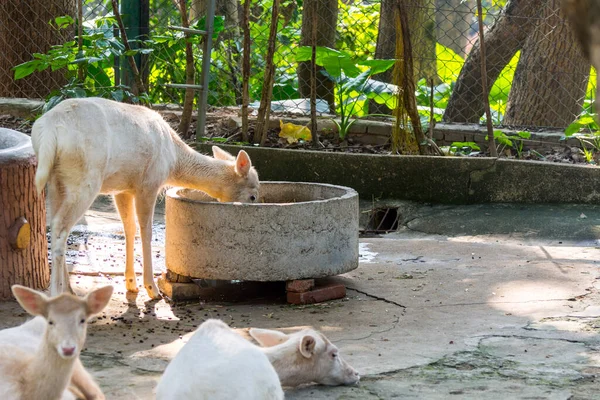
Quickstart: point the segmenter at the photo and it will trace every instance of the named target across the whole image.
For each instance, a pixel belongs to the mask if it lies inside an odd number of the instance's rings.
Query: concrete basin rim
[[[16,143],[8,147],[0,147],[0,153],[9,153],[18,152],[31,147],[31,142],[30,137],[26,135],[14,130],[8,129],[2,129],[1,134],[8,134],[10,138],[15,140]]]
[[[166,197],[173,200],[189,203],[198,204],[220,207],[229,207],[233,206],[238,207],[291,207],[309,204],[328,203],[333,203],[349,199],[358,198],[358,192],[350,187],[323,183],[302,182],[284,181],[265,181],[260,184],[288,185],[291,184],[295,186],[301,185],[308,186],[319,186],[345,190],[344,195],[323,199],[317,199],[308,201],[284,203],[252,203],[230,202],[204,201],[192,199],[178,194],[183,190],[194,190],[182,187],[173,187],[167,190]]]

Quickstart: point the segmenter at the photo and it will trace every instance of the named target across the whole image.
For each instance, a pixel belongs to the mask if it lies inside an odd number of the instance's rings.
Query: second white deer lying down
[[[66,293],[50,299],[43,294],[22,286],[14,285],[11,290],[23,308],[35,318],[20,326],[0,331],[0,400],[75,399],[74,395],[67,389],[71,384],[85,399],[105,399],[99,387],[85,370],[79,359],[79,355],[85,341],[88,319],[101,311],[108,304],[113,290],[111,286],[104,287],[91,292],[84,299]]]
[[[99,98],[65,100],[35,122],[32,128],[32,144],[38,159],[38,167],[35,181],[38,192],[42,192],[47,182],[51,216],[51,234],[52,266],[50,292],[54,295],[71,289],[65,260],[66,242],[73,225],[80,219],[99,193],[112,194],[124,226],[126,249],[125,279],[127,291],[138,292],[134,268],[135,213],[139,222],[143,253],[143,284],[151,298],[159,298],[160,294],[153,278],[151,246],[153,214],[157,195],[164,186],[181,186],[203,191],[220,201],[254,202],[258,199],[259,179],[246,152],[240,151],[236,158],[217,147],[213,147],[214,158],[199,154],[184,143],[159,114],[145,107],[125,104]]]
[[[251,400],[284,399],[282,386],[294,386],[304,383],[316,382],[329,385],[354,384],[359,381],[359,374],[342,359],[337,348],[323,335],[313,330],[305,330],[289,335],[276,331],[260,329],[250,329],[250,335],[262,345],[267,347],[259,347],[241,337],[220,320],[209,320],[203,323],[167,367],[157,387],[157,400],[193,399],[198,400],[227,400],[240,399]]]

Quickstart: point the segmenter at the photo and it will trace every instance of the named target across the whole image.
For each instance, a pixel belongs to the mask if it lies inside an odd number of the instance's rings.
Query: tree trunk
[[[436,21],[437,41],[444,46],[451,49],[463,58],[466,56],[465,50],[468,40],[468,35],[473,15],[473,0],[436,0]]]
[[[413,59],[415,82],[424,77],[428,82],[432,79],[438,82],[436,60],[436,28],[435,5],[435,0],[401,0],[405,2],[408,15],[410,34],[413,51]]]
[[[403,0],[408,13],[409,25],[413,47],[413,62],[415,81],[424,78],[437,80],[437,74],[435,50],[435,22],[433,0]],[[396,42],[396,35],[395,16],[397,8],[397,0],[382,0],[381,5],[377,40],[375,54],[375,59],[391,59],[395,58]],[[391,114],[391,110],[383,104],[378,104],[373,100],[369,100],[369,113]],[[374,75],[373,79],[388,83],[392,83],[392,69],[383,73]]]
[[[189,133],[189,127],[191,122],[192,112],[195,95],[194,89],[186,89],[185,91],[183,108],[181,116],[180,123],[178,127],[178,131],[181,137],[185,139],[189,139],[191,135]],[[185,72],[186,76],[186,84],[193,85],[195,76],[195,67],[191,40],[191,35],[186,33],[185,36],[186,42],[186,46],[185,50],[186,54],[186,68]],[[181,23],[184,28],[189,28],[190,24],[189,25],[188,13],[186,5],[186,0],[177,0],[174,4],[178,7],[181,19]]]
[[[33,59],[33,53],[46,53],[52,45],[58,45],[74,38],[74,27],[58,30],[47,23],[58,16],[69,15],[76,20],[76,0],[33,0],[29,1],[9,0],[1,0],[0,5],[0,68],[0,97],[44,98],[53,90],[58,89],[64,85],[66,81],[63,71],[52,72],[48,69],[41,72],[35,72],[25,78],[15,81],[13,67]]]
[[[375,54],[375,59],[392,59],[395,57],[396,37],[395,16],[397,7],[396,0],[382,0],[380,7],[380,15]],[[369,102],[369,113],[387,114],[391,115],[392,111],[384,104],[377,104],[372,98]],[[387,71],[373,76],[373,79],[391,84],[393,77],[393,68]]]
[[[227,30],[231,26],[235,25],[239,27],[239,0],[216,0],[215,5],[215,15],[223,15],[226,17],[225,22]],[[206,13],[206,8],[207,0],[191,0],[191,4],[189,10],[189,20],[191,24],[204,17]]]
[[[50,277],[48,265],[48,247],[46,235],[46,213],[44,197],[38,197],[35,186],[35,173],[37,162],[31,144],[30,138],[24,134],[6,129],[0,129],[0,300],[12,299],[11,288],[12,284],[20,284],[35,289],[42,290],[48,286]],[[18,150],[10,150],[23,146]]]
[[[518,51],[522,48],[527,38],[532,31],[540,8],[544,2],[543,0],[509,0],[500,16],[485,35],[486,47],[486,68],[488,79],[488,93],[501,71]],[[484,112],[484,106],[481,79],[481,58],[478,40],[473,47],[460,73],[443,118],[444,122],[471,123],[477,123]]]
[[[312,46],[312,34],[313,14],[315,9],[317,9],[317,46],[335,47],[335,40],[338,11],[338,0],[305,0],[303,4],[301,36],[300,46]],[[317,67],[317,98],[326,100],[329,105],[331,114],[335,113],[334,83],[320,73],[321,67]],[[297,69],[300,97],[305,98],[310,98],[310,81],[311,69],[310,62],[300,62]],[[316,1],[318,4],[316,8],[313,4]]]
[[[523,47],[508,100],[506,114],[503,122],[507,125],[536,126],[563,128],[569,125],[581,112],[591,65],[585,58],[560,8],[560,0],[548,0],[541,11],[541,15],[532,34],[528,38]]]

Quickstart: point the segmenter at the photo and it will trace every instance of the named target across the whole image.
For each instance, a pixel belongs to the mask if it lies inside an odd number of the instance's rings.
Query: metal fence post
[[[120,11],[129,41],[133,40],[146,39],[149,32],[149,0],[120,0]],[[132,72],[127,62],[122,62],[120,66],[120,82],[126,86],[133,87],[135,83]],[[148,80],[147,55],[136,54],[134,58],[140,72],[142,80],[147,87]],[[140,47],[138,43],[131,43],[131,48],[136,49]]]
[[[201,78],[200,82],[201,88],[199,91],[197,124],[196,135],[196,139],[198,142],[204,134],[206,121],[206,112],[208,96],[209,75],[211,62],[212,40],[214,29],[215,0],[207,0],[206,21],[205,27],[206,33],[204,39]]]

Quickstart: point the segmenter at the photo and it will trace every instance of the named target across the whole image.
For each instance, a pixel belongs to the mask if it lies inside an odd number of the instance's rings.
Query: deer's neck
[[[270,347],[259,347],[261,351],[265,354],[273,366],[279,377],[280,381],[283,386],[295,386],[303,382],[298,380],[298,371],[300,368],[300,362],[303,360],[298,360],[290,361],[290,353],[296,358],[297,354],[295,346],[290,346],[286,341],[284,343]]]
[[[227,181],[228,163],[199,153],[195,151],[182,142],[176,143],[177,153],[177,160],[174,168],[167,182],[168,186],[179,186],[203,191],[212,197],[218,199],[222,197],[223,187]]]
[[[48,346],[44,340],[28,367],[25,379],[26,384],[24,388],[22,400],[53,399],[60,399],[63,393],[67,388],[71,377],[76,357],[68,359],[64,359],[58,355],[56,349]]]

